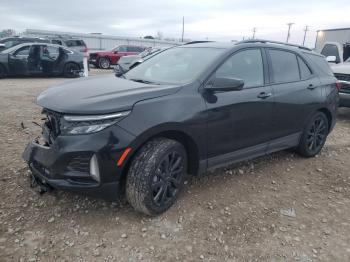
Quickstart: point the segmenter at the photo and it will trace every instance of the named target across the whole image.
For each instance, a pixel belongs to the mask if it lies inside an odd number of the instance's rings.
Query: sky
[[[159,30],[164,37],[180,39],[182,28],[182,17],[185,16],[185,37],[194,40],[212,40],[221,41],[240,40],[253,36],[253,28],[256,28],[255,38],[282,41],[286,41],[287,33],[287,23],[294,23],[291,29],[291,35],[290,42],[302,45],[305,25],[309,25],[309,31],[307,32],[306,45],[313,47],[318,29],[350,27],[350,7],[349,0],[300,0],[286,1],[266,0],[262,1],[256,0],[239,1],[235,0],[137,0],[89,0],[61,0],[57,1],[49,0],[0,0],[0,30],[10,28],[20,32],[26,29],[39,29],[72,32],[90,33],[97,32],[110,35],[139,37],[149,35],[156,35]]]

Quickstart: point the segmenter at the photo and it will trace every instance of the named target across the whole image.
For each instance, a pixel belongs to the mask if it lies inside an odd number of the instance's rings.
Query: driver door
[[[263,57],[262,49],[253,48],[236,52],[221,65],[212,77],[217,78],[236,78],[244,80],[243,90],[222,92],[208,93],[205,98],[207,106],[208,119],[207,134],[208,167],[218,166],[224,163],[238,161],[245,158],[263,154],[267,148],[267,143],[271,138],[272,118],[274,97],[271,86],[266,83],[266,61]]]
[[[20,75],[24,75],[28,74],[28,59],[30,47],[28,44],[28,46],[24,46],[18,49],[14,52],[9,54],[9,64],[10,72],[13,74]]]

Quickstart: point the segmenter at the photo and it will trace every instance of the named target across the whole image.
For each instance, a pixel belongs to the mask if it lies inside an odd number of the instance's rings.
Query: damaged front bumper
[[[121,190],[121,182],[123,167],[118,167],[117,162],[124,150],[134,137],[116,125],[114,125],[99,132],[87,135],[79,135],[57,136],[52,143],[43,145],[37,140],[30,142],[25,149],[22,156],[27,163],[36,181],[43,191],[47,185],[49,188],[62,189],[108,200],[115,200],[119,197]],[[93,157],[97,163],[99,175],[99,179],[94,178],[91,173],[91,162]]]

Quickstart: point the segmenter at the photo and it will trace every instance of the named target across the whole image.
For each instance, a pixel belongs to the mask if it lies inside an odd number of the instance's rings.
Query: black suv
[[[174,202],[183,185],[185,174],[195,175],[211,169],[285,149],[294,147],[302,156],[311,157],[319,153],[335,123],[339,97],[336,81],[324,57],[302,47],[256,40],[234,44],[206,43],[187,45],[171,48],[151,58],[129,71],[121,79],[112,75],[68,82],[46,90],[38,96],[37,101],[46,116],[42,129],[42,138],[29,143],[23,154],[33,174],[32,179],[41,185],[42,190],[48,187],[67,189],[113,200],[125,189],[127,199],[136,210],[149,214],[159,214],[168,209]]]

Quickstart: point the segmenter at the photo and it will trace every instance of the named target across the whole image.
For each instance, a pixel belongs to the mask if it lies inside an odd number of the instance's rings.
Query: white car
[[[333,71],[336,78],[341,82],[342,86],[339,92],[340,100],[340,106],[346,107],[350,107],[350,57],[343,63],[336,64],[334,63],[335,57],[333,56],[328,56],[326,61],[330,62],[332,70]]]

